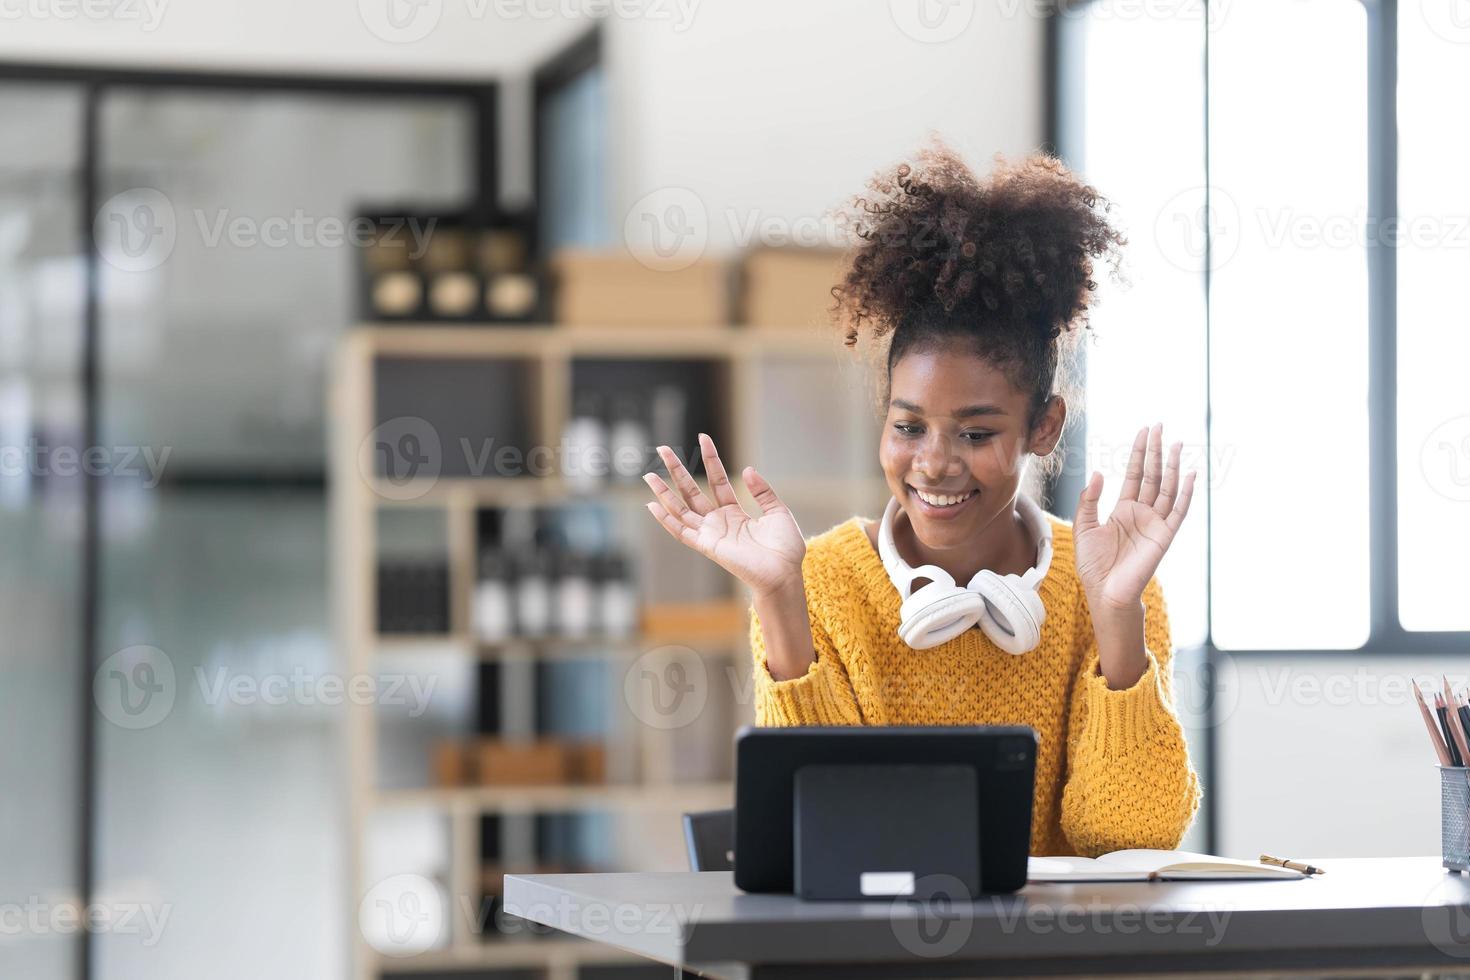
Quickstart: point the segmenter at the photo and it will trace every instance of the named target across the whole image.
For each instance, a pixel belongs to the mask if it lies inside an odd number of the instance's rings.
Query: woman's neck
[[[912,568],[932,563],[950,574],[958,585],[965,586],[980,569],[989,569],[999,574],[1022,574],[1036,565],[1039,542],[1034,540],[1021,515],[1012,504],[984,527],[978,536],[960,547],[948,549],[933,549],[923,544],[914,533],[907,517],[901,510],[894,522],[894,540],[899,554]],[[878,525],[875,521],[866,529],[876,550]]]

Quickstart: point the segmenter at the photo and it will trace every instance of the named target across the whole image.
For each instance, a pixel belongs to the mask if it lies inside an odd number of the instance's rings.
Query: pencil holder
[[[1442,859],[1444,868],[1461,872],[1470,870],[1470,767],[1458,767],[1440,766],[1441,784]]]

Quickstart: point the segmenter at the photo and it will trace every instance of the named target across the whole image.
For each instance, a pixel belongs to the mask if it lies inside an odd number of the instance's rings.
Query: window
[[[1160,570],[1176,646],[1187,647],[1203,643],[1206,633],[1205,353],[1205,293],[1201,274],[1204,251],[1195,227],[1204,204],[1202,40],[1197,16],[1141,20],[1109,15],[1112,10],[1100,2],[1065,16],[1063,61],[1076,69],[1068,88],[1080,138],[1063,148],[1070,163],[1117,208],[1115,214],[1129,242],[1123,253],[1123,283],[1099,276],[1099,302],[1091,318],[1095,338],[1086,345],[1085,469],[1069,457],[1068,468],[1078,471],[1070,482],[1079,488],[1094,468],[1106,476],[1100,513],[1108,514],[1117,498],[1134,436],[1140,427],[1162,421],[1167,438],[1185,441],[1184,466],[1197,465],[1200,472],[1190,516]],[[1076,490],[1058,506],[1073,506]]]
[[[1066,5],[1058,17],[1058,135],[1065,157],[1118,206],[1127,236],[1124,286],[1104,282],[1087,356],[1087,445],[1089,464],[1110,476],[1104,509],[1115,497],[1133,432],[1159,420],[1202,475],[1190,520],[1160,570],[1180,646],[1203,640],[1230,650],[1355,649],[1402,638],[1395,625],[1372,613],[1394,579],[1371,573],[1384,538],[1370,511],[1376,466],[1370,421],[1394,411],[1378,388],[1370,391],[1372,342],[1390,326],[1374,318],[1370,282],[1385,260],[1370,234],[1373,183],[1370,86],[1393,88],[1391,73],[1370,74],[1372,57],[1389,38],[1356,0],[1251,1],[1141,5],[1097,0]],[[1409,629],[1464,629],[1470,613],[1453,613],[1468,577],[1439,558],[1470,546],[1470,411],[1457,408],[1456,372],[1470,346],[1453,317],[1454,263],[1464,257],[1450,242],[1399,252],[1399,521],[1403,620]],[[1470,214],[1470,194],[1456,186],[1456,163],[1470,154],[1470,136],[1444,122],[1444,95],[1470,82],[1470,28],[1432,24],[1412,4],[1402,29],[1400,215]]]
[[[1404,4],[1400,5],[1398,75],[1398,224],[1381,229],[1380,239],[1395,244],[1397,253],[1398,391],[1397,395],[1399,616],[1405,630],[1470,630],[1470,565],[1465,556],[1470,553],[1470,401],[1464,366],[1470,362],[1470,327],[1463,316],[1463,289],[1470,249],[1470,188],[1464,180],[1465,163],[1470,159],[1470,132],[1457,118],[1453,101],[1470,86],[1470,21],[1453,19],[1453,4]]]
[[[1368,312],[1366,252],[1361,234],[1367,210],[1366,19],[1361,5],[1343,0],[1301,0],[1288,4],[1253,1],[1230,4],[1210,35],[1209,84],[1210,183],[1212,192],[1211,367],[1211,443],[1227,461],[1212,493],[1212,622],[1215,645],[1228,649],[1356,648],[1368,639]]]

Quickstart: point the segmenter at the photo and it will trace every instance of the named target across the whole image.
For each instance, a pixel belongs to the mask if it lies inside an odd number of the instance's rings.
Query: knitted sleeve
[[[1127,848],[1177,849],[1198,808],[1201,794],[1198,776],[1190,762],[1182,728],[1173,704],[1172,649],[1166,606],[1157,579],[1151,579],[1144,591],[1146,671],[1130,689],[1111,690],[1099,669],[1098,649],[1083,594],[1081,621],[1088,624],[1088,640],[1069,706],[1067,770],[1061,805],[1061,828],[1078,855],[1092,856]]]
[[[840,659],[831,635],[821,626],[808,589],[808,610],[816,659],[803,676],[778,681],[771,675],[767,663],[762,629],[755,607],[751,606],[750,641],[753,657],[755,719],[758,726],[836,725],[861,725],[863,721],[851,681]]]

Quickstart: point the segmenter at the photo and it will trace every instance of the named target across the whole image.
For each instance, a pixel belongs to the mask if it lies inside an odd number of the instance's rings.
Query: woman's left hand
[[[1140,430],[1134,441],[1121,495],[1106,523],[1098,524],[1098,506],[1103,483],[1102,474],[1094,472],[1080,496],[1073,529],[1076,568],[1094,617],[1111,610],[1137,610],[1145,587],[1152,578],[1188,512],[1196,475],[1192,470],[1180,485],[1179,465],[1182,443],[1172,445],[1166,466],[1162,460],[1162,423],[1150,429]]]

